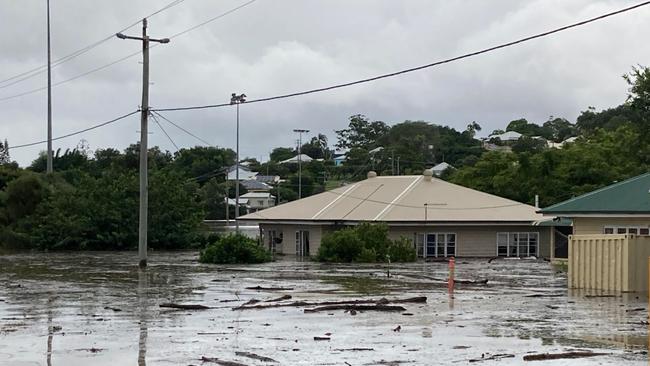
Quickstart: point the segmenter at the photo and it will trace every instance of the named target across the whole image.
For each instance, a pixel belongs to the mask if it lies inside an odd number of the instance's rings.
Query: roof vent
[[[423,171],[424,180],[427,181],[432,181],[433,171],[431,169],[427,169]]]
[[[368,179],[372,178],[377,177],[377,173],[374,171],[370,171],[367,173],[367,177]]]

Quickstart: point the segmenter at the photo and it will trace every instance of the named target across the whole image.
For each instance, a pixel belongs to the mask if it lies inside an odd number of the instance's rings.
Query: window
[[[497,256],[511,256],[515,257],[538,256],[539,238],[539,232],[499,232],[497,235]]]
[[[456,255],[456,233],[415,233],[415,248],[418,257],[448,257]]]
[[[646,226],[640,226],[642,227],[634,226],[606,226],[602,229],[604,234],[622,234],[645,235],[650,235],[650,229]]]

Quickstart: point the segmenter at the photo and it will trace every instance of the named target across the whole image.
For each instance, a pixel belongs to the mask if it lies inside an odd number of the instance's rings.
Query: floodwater
[[[324,265],[284,258],[270,264],[247,266],[199,265],[196,252],[151,254],[147,271],[138,271],[136,253],[33,253],[0,256],[0,365],[219,365],[201,361],[202,357],[217,358],[229,365],[462,365],[483,357],[479,364],[522,365],[524,354],[589,350],[607,355],[578,359],[531,362],[542,365],[647,365],[647,294],[626,294],[609,297],[592,297],[598,293],[568,292],[565,287],[566,275],[546,262],[530,260],[456,260],[456,279],[489,279],[488,285],[457,285],[452,297],[443,281],[447,274],[447,263],[418,263],[391,266],[389,279],[384,265]],[[427,297],[427,304],[401,304],[407,311],[394,313],[366,311],[353,314],[340,310],[305,314],[304,307],[283,307],[259,310],[231,310],[251,299],[266,300],[289,294],[292,300],[319,301],[349,299]],[[211,306],[206,310],[179,310],[162,308],[158,305],[168,302]],[[285,290],[246,290],[252,286],[292,288]],[[493,354],[511,354],[515,357],[487,360]],[[277,361],[250,358],[250,353]],[[318,342],[313,337],[330,337]]]

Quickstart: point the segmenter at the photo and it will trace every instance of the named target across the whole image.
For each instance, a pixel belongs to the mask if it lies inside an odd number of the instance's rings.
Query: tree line
[[[463,130],[425,121],[406,121],[395,124],[372,120],[361,114],[350,116],[347,128],[336,131],[337,142],[331,147],[325,134],[317,134],[301,146],[275,148],[266,162],[249,159],[242,160],[250,169],[265,175],[277,175],[283,178],[282,183],[272,185],[272,193],[279,203],[298,199],[298,165],[280,163],[301,152],[315,159],[302,165],[302,197],[364,178],[369,169],[383,175],[421,174],[422,170],[444,161],[454,166],[443,173],[442,178],[458,184],[526,203],[533,203],[535,195],[539,195],[541,205],[546,206],[648,171],[650,155],[650,70],[640,66],[624,77],[629,86],[627,100],[621,105],[601,111],[590,108],[582,112],[574,123],[553,116],[540,125],[521,118],[506,124],[505,130],[494,130],[492,135],[512,130],[524,136],[503,151],[487,151],[484,142],[475,137],[482,127],[474,120]],[[0,142],[0,246],[42,249],[132,249],[137,246],[139,145],[134,144],[121,151],[109,148],[92,151],[83,142],[74,149],[56,152],[53,160],[55,174],[45,175],[46,156],[42,152],[28,167],[22,168],[10,159],[8,141]],[[150,199],[150,247],[161,249],[187,248],[204,244],[201,222],[205,219],[225,219],[227,209],[225,197],[234,197],[234,183],[226,180],[227,169],[235,164],[235,154],[231,149],[198,146],[171,153],[155,147],[149,149]],[[575,141],[558,148],[549,148],[544,141],[561,142],[576,136]],[[344,151],[346,159],[338,167],[332,159]],[[234,217],[234,207],[228,207],[230,217]],[[247,191],[240,186],[241,195]]]

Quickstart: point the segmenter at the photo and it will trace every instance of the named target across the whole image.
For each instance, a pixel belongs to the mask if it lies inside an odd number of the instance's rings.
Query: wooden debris
[[[348,351],[356,352],[363,351],[374,351],[374,348],[340,348],[338,349],[333,349],[333,351],[343,352]]]
[[[313,307],[335,305],[349,305],[372,304],[384,304],[407,303],[426,303],[427,298],[423,296],[419,297],[400,299],[395,299],[389,300],[384,298],[380,299],[358,300],[330,301],[318,302],[297,301],[289,303],[265,304],[250,306],[242,305],[231,309],[234,310],[259,309],[282,307]]]
[[[470,363],[479,362],[490,360],[500,360],[504,358],[513,358],[516,356],[513,354],[497,354],[491,355],[487,354],[483,354],[482,353],[481,358],[471,359],[469,361]]]
[[[647,309],[643,308],[635,308],[633,309],[627,309],[626,312],[631,312],[644,311]]]
[[[278,361],[266,356],[261,356],[253,353],[236,351],[235,354],[238,356],[245,357],[257,360],[262,362],[277,363],[278,363]]]
[[[243,306],[252,305],[260,302],[261,301],[256,299],[252,299],[248,301],[245,303],[241,305]]]
[[[400,332],[401,330],[401,325],[398,325],[397,327],[393,329],[393,332]]]
[[[175,309],[192,310],[202,310],[209,309],[209,307],[207,306],[195,304],[182,304],[168,303],[165,303],[158,305],[162,308],[171,308]]]
[[[378,305],[365,305],[345,304],[340,305],[332,305],[320,306],[313,308],[308,308],[304,309],[304,313],[311,313],[316,312],[336,310],[374,311],[395,312],[403,311],[407,310],[402,306],[386,305],[376,304]]]
[[[522,356],[524,361],[541,361],[545,360],[568,359],[583,358],[596,356],[609,355],[609,353],[586,352],[584,351],[575,351],[571,352],[568,352],[552,354],[547,353],[543,354],[535,354]]]
[[[200,361],[205,362],[215,363],[221,366],[248,366],[246,365],[241,363],[230,361],[222,360],[218,358],[213,358],[202,356],[200,360]]]
[[[526,295],[523,297],[532,298],[537,298],[546,297],[553,298],[566,296],[563,294],[550,294],[540,293],[536,293],[534,294]]]
[[[265,300],[265,302],[277,302],[281,301],[288,300],[292,299],[292,296],[287,294],[277,298],[268,300]]]
[[[294,290],[294,288],[282,287],[264,287],[257,285],[259,286],[250,287],[246,287],[247,290],[268,291],[287,291]]]
[[[120,312],[123,310],[118,308],[107,306],[103,308],[106,310],[111,310],[115,312]]]
[[[489,259],[488,259],[487,263],[491,263],[493,261],[497,259],[499,259],[499,257],[493,257]]]
[[[315,336],[313,337],[314,341],[328,341],[332,338],[329,337]]]

